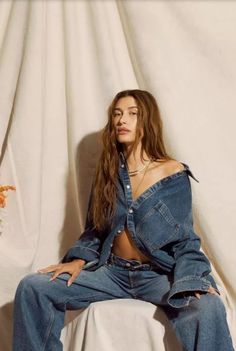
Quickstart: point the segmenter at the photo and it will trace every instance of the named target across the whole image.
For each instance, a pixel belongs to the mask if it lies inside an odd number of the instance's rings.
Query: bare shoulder
[[[170,168],[168,169],[173,172],[173,173],[178,172],[182,170],[184,170],[185,167],[184,166],[182,163],[176,160],[170,160],[168,161],[169,165],[166,165]]]
[[[184,165],[180,162],[176,160],[171,159],[163,162],[153,162],[152,169],[156,174],[158,174],[163,177],[168,176],[170,175],[178,172],[184,170]]]

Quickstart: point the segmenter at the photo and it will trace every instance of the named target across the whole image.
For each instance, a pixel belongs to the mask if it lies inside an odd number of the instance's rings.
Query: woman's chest
[[[132,200],[135,201],[139,197],[149,188],[159,180],[161,179],[160,176],[158,177],[151,175],[146,176],[142,174],[138,174],[138,175],[130,177],[130,183]]]
[[[150,188],[155,184],[160,181],[173,174],[174,171],[177,172],[181,171],[183,169],[183,165],[181,165],[181,170],[178,166],[178,169],[174,169],[173,166],[171,167],[167,165],[160,165],[156,163],[154,163],[150,168],[144,172],[141,172],[135,175],[129,176],[129,181],[130,183],[132,200],[135,201]]]

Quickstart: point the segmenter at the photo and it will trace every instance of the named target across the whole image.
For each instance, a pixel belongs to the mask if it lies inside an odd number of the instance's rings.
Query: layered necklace
[[[140,168],[136,169],[138,170],[130,171],[128,170],[129,175],[132,176],[133,176],[144,171],[143,177],[141,179],[136,188],[133,192],[133,198],[135,198],[135,196],[137,192],[137,191],[141,184],[144,178],[146,173],[149,166],[153,160],[151,158],[148,163]]]
[[[133,171],[128,170],[129,175],[132,176],[142,172],[143,171],[147,169],[149,165],[152,161],[152,159],[150,159],[148,163],[146,165],[142,166],[139,168]]]

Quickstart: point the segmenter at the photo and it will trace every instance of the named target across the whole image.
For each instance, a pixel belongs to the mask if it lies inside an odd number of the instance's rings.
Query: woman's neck
[[[149,158],[144,150],[143,153],[144,160],[141,159],[141,147],[137,147],[136,151],[131,152],[129,156],[127,158],[127,152],[126,148],[123,152],[124,156],[125,156],[128,167],[128,169],[132,171],[137,169],[139,167],[148,163],[149,162]]]

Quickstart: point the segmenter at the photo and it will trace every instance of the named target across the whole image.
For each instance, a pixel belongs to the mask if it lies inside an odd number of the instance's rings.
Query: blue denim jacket
[[[176,308],[188,305],[191,296],[187,292],[200,290],[206,292],[212,286],[220,293],[214,280],[210,274],[211,268],[209,260],[200,249],[201,242],[193,227],[191,185],[189,175],[198,182],[187,164],[183,163],[184,169],[159,180],[143,192],[136,200],[132,201],[131,185],[126,162],[122,151],[120,155],[117,203],[116,212],[109,227],[102,232],[92,228],[93,224],[86,218],[85,230],[72,248],[66,254],[61,261],[68,262],[78,257],[87,261],[82,269],[95,270],[107,261],[111,251],[114,239],[125,227],[126,220],[128,229],[137,248],[157,266],[167,273],[173,276],[173,282],[168,297],[168,303]],[[89,209],[91,202],[90,194]]]

